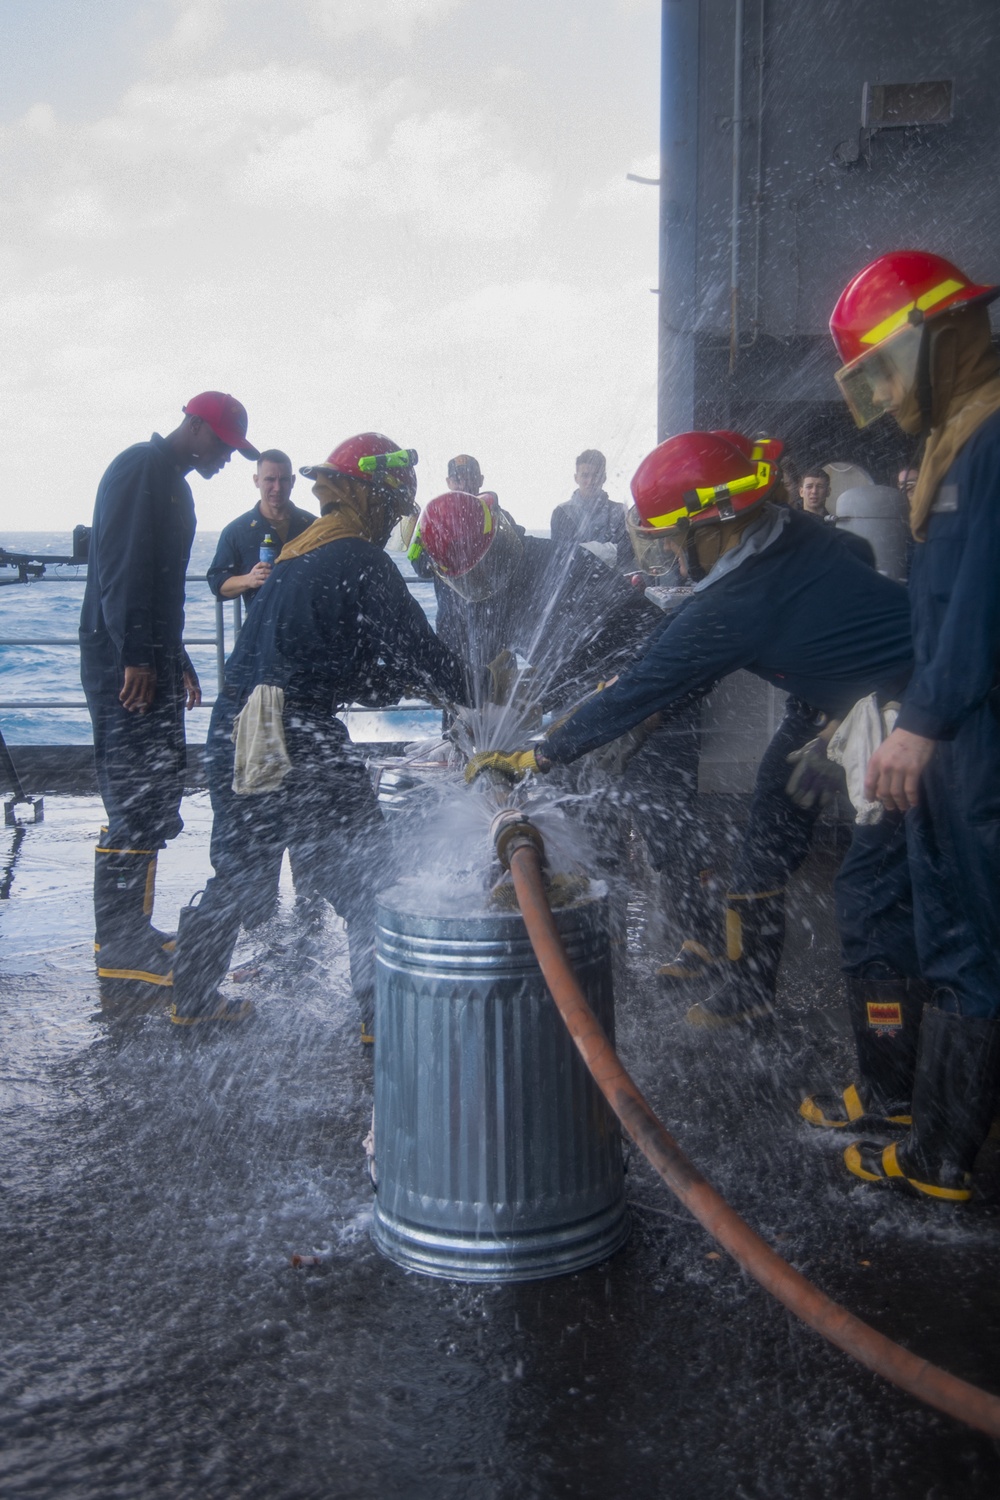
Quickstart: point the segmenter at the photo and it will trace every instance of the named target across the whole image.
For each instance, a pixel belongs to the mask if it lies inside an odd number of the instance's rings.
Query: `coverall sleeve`
[[[925,545],[928,554],[923,560],[922,605],[930,611],[943,610],[930,660],[919,662],[904,697],[897,726],[934,740],[951,740],[1000,681],[1000,443],[992,443],[974,456],[960,494],[965,512],[959,537],[952,534],[959,516],[943,515]]]
[[[214,597],[220,597],[220,590],[228,578],[236,576],[239,571],[239,559],[236,552],[235,541],[235,529],[231,523],[220,534],[215,555],[207,574],[207,580]]]
[[[450,702],[465,703],[467,699],[464,670],[461,662],[433,631],[419,605],[409,592],[404,581],[390,562],[388,597],[380,620],[385,681],[397,698],[407,691],[430,692]]]
[[[695,597],[653,636],[644,654],[619,680],[585,705],[544,742],[544,754],[555,763],[567,763],[625,733],[655,713],[670,710],[709,690],[719,679],[747,665],[756,655],[753,639],[707,594]]]
[[[101,502],[100,553],[101,607],[105,625],[122,657],[123,666],[150,667],[154,664],[152,632],[156,553],[160,529],[156,523],[155,509],[158,489],[162,494],[162,477],[156,474],[157,460],[149,453],[129,453],[124,454],[106,475]]]

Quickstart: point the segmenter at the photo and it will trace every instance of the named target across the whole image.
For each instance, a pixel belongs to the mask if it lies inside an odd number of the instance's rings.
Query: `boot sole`
[[[876,1143],[855,1142],[844,1150],[844,1161],[848,1171],[860,1180],[870,1183],[903,1188],[917,1195],[939,1201],[959,1204],[968,1203],[972,1196],[972,1188],[949,1188],[935,1184],[923,1183],[906,1175],[898,1163],[896,1142],[880,1149]],[[862,1151],[863,1144],[869,1144],[876,1150],[880,1150],[879,1163],[881,1170],[873,1173],[865,1166]]]
[[[235,1004],[226,1001],[213,1011],[189,1015],[178,1014],[175,1003],[171,1005],[168,1011],[168,1018],[172,1024],[183,1026],[194,1026],[211,1022],[225,1023],[240,1022],[252,1016],[256,1010],[252,1001],[246,1000]]]

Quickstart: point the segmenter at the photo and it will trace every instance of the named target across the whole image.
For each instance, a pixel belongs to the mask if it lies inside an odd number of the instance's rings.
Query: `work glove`
[[[827,754],[827,741],[819,735],[785,758],[794,768],[785,787],[786,793],[797,806],[807,810],[817,805],[821,808],[826,807],[844,784],[841,767],[829,760]]]
[[[484,751],[474,754],[469,760],[464,773],[466,782],[470,784],[483,772],[490,772],[496,775],[505,777],[515,782],[521,780],[528,772],[539,772],[541,768],[538,764],[533,750],[506,752]]]

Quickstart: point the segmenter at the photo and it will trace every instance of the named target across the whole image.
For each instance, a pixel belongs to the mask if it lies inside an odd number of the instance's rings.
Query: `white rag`
[[[614,569],[617,561],[617,547],[612,543],[604,543],[597,541],[587,541],[579,544],[582,548],[590,553],[608,568]]]
[[[234,775],[231,789],[238,795],[255,795],[278,789],[292,767],[287,751],[283,725],[284,690],[270,685],[258,685],[234,721],[232,739],[235,746]]]
[[[855,811],[855,821],[859,824],[875,824],[881,819],[884,810],[883,803],[869,801],[863,793],[867,767],[873,753],[894,728],[900,707],[898,702],[889,703],[880,711],[876,696],[872,694],[854,705],[832,736],[827,748],[827,758],[841,765],[845,772],[848,794]]]

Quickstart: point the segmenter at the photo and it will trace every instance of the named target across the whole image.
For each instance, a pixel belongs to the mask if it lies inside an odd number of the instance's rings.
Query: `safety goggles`
[[[401,449],[388,453],[361,456],[358,460],[358,472],[366,476],[376,476],[381,485],[390,489],[401,513],[404,518],[412,517],[414,525],[420,511],[414,499],[416,480],[412,471],[418,460],[418,452],[413,449]]]
[[[669,532],[662,529],[656,529],[641,522],[636,506],[631,506],[626,515],[626,526],[639,570],[647,576],[662,579],[674,574],[680,581],[687,577],[687,566],[684,549],[684,540],[689,528],[687,524],[676,526]]]
[[[885,414],[898,412],[906,398],[915,389],[922,332],[921,326],[907,323],[896,333],[839,370],[835,377],[858,428],[865,428]]]

